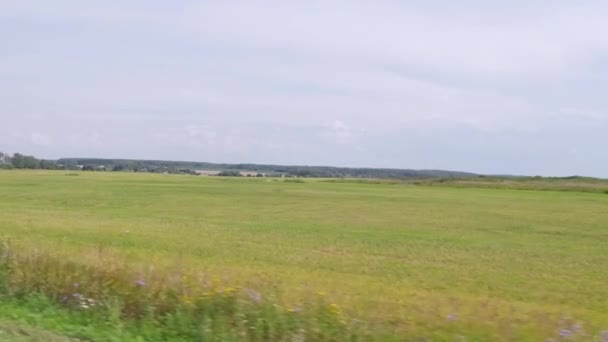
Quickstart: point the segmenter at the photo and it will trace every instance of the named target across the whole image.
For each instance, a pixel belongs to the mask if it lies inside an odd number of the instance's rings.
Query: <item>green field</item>
[[[561,329],[572,333],[574,338],[599,341],[600,330],[608,329],[608,195],[603,193],[424,186],[395,183],[330,182],[308,179],[303,182],[289,182],[279,179],[205,177],[127,173],[44,171],[1,171],[0,176],[0,234],[22,253],[41,250],[77,259],[84,263],[94,263],[96,253],[144,269],[152,265],[157,272],[179,268],[189,274],[206,276],[224,284],[252,288],[287,305],[297,305],[323,293],[329,302],[339,305],[345,317],[363,322],[371,330],[380,329],[411,338],[424,337],[434,340],[453,340],[462,335],[472,340],[544,340],[558,337]]]

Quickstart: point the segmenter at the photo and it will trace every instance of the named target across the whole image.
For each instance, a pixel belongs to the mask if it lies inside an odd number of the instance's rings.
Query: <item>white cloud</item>
[[[336,143],[341,144],[347,144],[352,142],[353,137],[353,133],[350,127],[343,122],[339,120],[335,120],[332,124],[327,126],[326,130],[324,131],[323,135]]]
[[[53,141],[53,140],[48,134],[37,132],[32,132],[30,135],[30,139],[31,143],[38,146],[42,146],[47,147],[51,145]]]

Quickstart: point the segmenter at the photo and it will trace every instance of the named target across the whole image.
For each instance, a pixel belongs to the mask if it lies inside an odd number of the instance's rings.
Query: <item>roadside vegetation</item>
[[[327,302],[323,293],[314,300],[294,306],[284,306],[277,299],[250,288],[227,287],[214,280],[181,272],[153,269],[135,271],[127,264],[118,262],[100,252],[93,261],[87,263],[49,252],[15,253],[8,241],[0,244],[0,293],[2,300],[0,311],[9,318],[19,319],[82,338],[119,341],[142,339],[148,341],[242,340],[257,341],[304,341],[356,339],[361,332],[357,332],[359,326],[346,320],[337,304]],[[31,311],[25,316],[18,314],[24,310]],[[31,312],[39,312],[31,317]]]

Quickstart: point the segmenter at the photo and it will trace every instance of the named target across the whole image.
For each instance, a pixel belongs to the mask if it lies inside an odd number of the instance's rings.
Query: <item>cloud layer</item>
[[[338,1],[133,1],[123,2],[59,0],[54,2],[25,0],[0,4],[0,36],[6,44],[0,56],[0,117],[5,128],[0,137],[0,150],[31,153],[47,157],[92,156],[244,162],[456,169],[477,172],[559,175],[582,174],[608,177],[608,162],[600,155],[608,122],[608,105],[604,92],[608,74],[607,6],[604,2],[516,1],[501,5],[478,1]]]

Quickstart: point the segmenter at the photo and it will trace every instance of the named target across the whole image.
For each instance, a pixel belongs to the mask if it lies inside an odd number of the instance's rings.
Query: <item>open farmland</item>
[[[160,276],[176,271],[198,277],[202,275],[225,285],[257,290],[263,297],[271,296],[284,306],[295,307],[320,296],[340,309],[345,325],[356,319],[372,337],[375,330],[403,336],[449,341],[463,335],[471,340],[543,340],[567,335],[574,340],[599,340],[601,331],[608,328],[608,195],[602,193],[421,186],[395,183],[333,182],[312,179],[298,182],[275,179],[205,177],[124,173],[45,171],[0,171],[0,231],[4,240],[9,240],[19,254],[40,251],[94,265],[100,257]]]

